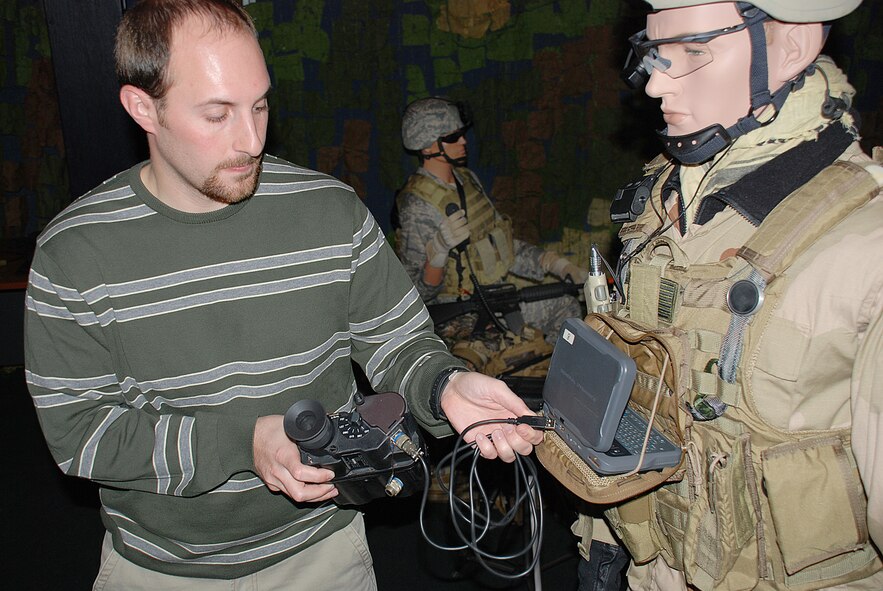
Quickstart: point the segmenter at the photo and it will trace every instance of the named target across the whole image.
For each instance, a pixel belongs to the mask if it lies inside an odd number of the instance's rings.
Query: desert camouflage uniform
[[[757,565],[760,546],[777,543],[769,538],[752,542],[751,535],[714,589],[816,589],[833,584],[832,589],[883,589],[879,552],[867,544],[868,536],[878,549],[883,537],[883,483],[880,439],[883,434],[883,247],[883,196],[878,195],[838,224],[798,256],[782,278],[786,287],[762,335],[751,345],[754,355],[741,361],[749,367],[741,390],[756,403],[756,410],[768,430],[800,436],[809,442],[819,433],[842,429],[851,448],[844,447],[856,470],[867,497],[867,513],[854,516],[860,523],[867,519],[864,539],[854,540],[856,548],[839,555],[856,561],[852,573],[829,573],[830,579],[800,582],[801,571],[781,583],[781,572],[763,577],[756,572],[769,564]],[[697,193],[696,206],[710,205],[702,200],[774,158],[816,138],[828,126],[842,126],[857,136],[850,114],[833,123],[820,117],[819,106],[827,89],[821,75],[807,77],[805,86],[792,94],[774,122],[739,139],[729,151],[716,158],[715,168],[708,173],[708,165],[680,168],[680,192],[686,203]],[[697,220],[697,207],[688,212],[689,221],[684,236],[673,226],[663,233],[686,259],[682,264],[693,266],[714,263],[732,255],[757,229],[744,213],[765,215],[760,194],[747,202],[730,203],[708,219]],[[629,574],[630,588],[648,591],[677,591],[687,588],[682,572],[669,568],[661,556],[644,567],[633,566]],[[854,93],[843,75],[827,58],[820,59],[827,75],[831,95]],[[826,498],[807,499],[805,490],[792,490],[792,499],[802,507],[817,505],[817,511],[827,511]],[[838,159],[854,163],[869,162],[856,141]],[[700,437],[718,422],[693,423],[694,439]],[[655,507],[660,495],[680,485],[667,485],[644,502]],[[879,186],[883,184],[883,169],[871,166],[870,171]],[[825,548],[828,540],[806,540],[806,548]],[[751,432],[751,441],[760,446],[766,433]],[[701,588],[711,588],[712,582],[694,583]],[[764,523],[770,537],[774,524]],[[640,297],[630,303],[640,307]],[[853,505],[864,507],[864,498]],[[758,502],[765,502],[766,490]]]

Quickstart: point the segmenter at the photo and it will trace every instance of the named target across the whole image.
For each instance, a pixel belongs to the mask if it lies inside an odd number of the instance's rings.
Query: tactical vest
[[[496,215],[495,209],[470,172],[466,169],[465,174],[459,174],[465,194],[466,210],[470,234],[466,254],[473,270],[481,284],[497,283],[507,274],[514,261],[514,247],[510,220]],[[459,192],[450,189],[421,174],[414,174],[407,182],[401,193],[413,193],[432,205],[444,214],[448,203],[461,207]],[[445,285],[440,295],[455,296],[473,292],[473,286],[469,276],[469,265],[465,256],[461,253],[463,269],[462,286],[457,269],[457,261],[449,256],[445,270]]]
[[[660,223],[657,213],[649,210],[620,232],[624,241],[649,242],[631,262],[627,289],[629,305],[611,318],[586,318],[599,331],[613,326],[620,346],[663,336],[677,346],[657,349],[665,356],[663,389],[650,384],[662,413],[677,408],[661,426],[682,443],[685,452],[680,466],[660,475],[651,493],[616,497],[617,489],[628,487],[643,475],[603,478],[589,474],[560,446],[536,450],[543,464],[569,488],[592,503],[631,499],[606,511],[607,518],[636,563],[643,564],[660,555],[698,589],[814,589],[869,577],[883,566],[869,540],[866,496],[855,464],[848,428],[795,432],[774,427],[762,418],[763,392],[754,392],[751,386],[757,350],[777,330],[771,319],[790,282],[786,269],[819,238],[880,192],[879,185],[863,167],[839,160],[779,203],[735,256],[716,263],[692,264],[674,241],[664,236],[649,239]],[[727,301],[736,286],[763,296],[760,305],[741,314],[732,313]],[[657,181],[652,198],[658,202],[662,183]]]
[[[683,571],[692,584],[702,590],[752,588],[745,580],[769,581],[769,588],[806,589],[864,578],[882,567],[868,539],[866,498],[852,455],[849,429],[795,433],[773,427],[762,418],[763,393],[751,391],[754,355],[770,327],[770,320],[790,281],[785,271],[813,242],[881,191],[875,180],[862,167],[838,161],[775,208],[735,257],[711,264],[689,264],[678,246],[665,236],[653,239],[631,263],[628,291],[629,308],[621,315],[648,328],[675,327],[685,332],[689,344],[687,405],[685,478],[608,511],[609,520],[638,563],[662,554],[670,566]],[[764,298],[754,314],[733,314],[726,300],[739,280],[750,282]],[[623,229],[623,239],[646,239],[653,213]],[[726,411],[717,417],[707,404]]]

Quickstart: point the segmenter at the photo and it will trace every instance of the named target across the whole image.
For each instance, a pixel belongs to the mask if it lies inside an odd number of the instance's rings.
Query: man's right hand
[[[464,209],[459,209],[445,218],[440,225],[438,230],[431,240],[426,244],[427,260],[431,266],[441,268],[445,266],[449,251],[463,242],[469,237],[469,228]]]
[[[296,445],[289,439],[284,430],[282,415],[270,415],[258,418],[256,422],[253,439],[253,448],[254,464],[258,475],[265,483],[269,489],[275,492],[281,491],[296,502],[320,502],[337,496],[338,492],[334,485],[327,482],[335,476],[331,470],[306,465],[301,462],[300,453]]]

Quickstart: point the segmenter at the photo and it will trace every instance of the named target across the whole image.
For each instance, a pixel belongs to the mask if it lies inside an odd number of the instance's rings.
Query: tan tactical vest
[[[497,283],[507,274],[514,261],[514,248],[510,220],[497,216],[493,205],[478,185],[468,169],[464,174],[459,174],[465,194],[467,217],[470,231],[469,244],[466,249],[472,268],[481,284]],[[457,192],[441,185],[422,174],[414,174],[401,191],[417,195],[444,213],[448,204],[452,203],[460,207],[460,198]],[[445,269],[445,286],[439,295],[461,295],[457,264],[453,258],[449,258]],[[463,269],[462,290],[469,295],[474,290],[469,276],[469,266],[465,256],[461,255]]]
[[[622,327],[619,346],[646,337],[664,336],[672,343],[688,343],[667,348],[661,412],[680,408],[668,433],[679,436],[686,453],[676,472],[663,473],[652,492],[634,497],[606,511],[609,522],[638,565],[660,555],[698,589],[815,589],[868,577],[883,566],[869,540],[866,496],[854,461],[848,428],[794,433],[768,424],[758,410],[765,394],[751,390],[754,354],[777,327],[769,322],[790,281],[785,271],[812,243],[881,191],[877,183],[861,166],[838,161],[778,205],[735,256],[713,264],[690,264],[677,244],[665,237],[653,238],[631,262],[628,286],[628,306],[609,321]],[[617,488],[629,487],[641,474],[620,479],[585,476],[585,464],[570,463],[565,449],[536,450],[544,465],[569,488],[592,503],[616,500]],[[730,312],[726,299],[731,286],[742,279],[752,282],[763,294],[763,303],[753,315],[740,316]],[[645,241],[658,226],[658,216],[650,210],[620,232],[624,240]],[[691,411],[704,407],[726,408],[722,415],[698,416]],[[588,317],[587,322],[603,331],[604,319]],[[652,197],[658,201],[662,183],[657,183]]]
[[[764,393],[750,391],[754,352],[775,328],[768,323],[789,282],[785,271],[814,241],[881,191],[872,177],[860,166],[838,161],[781,203],[765,220],[736,256],[714,264],[689,265],[677,245],[663,236],[652,240],[632,262],[628,293],[632,306],[622,314],[648,328],[675,327],[685,331],[692,348],[685,364],[689,372],[687,400],[694,408],[702,399],[722,402],[728,406],[723,415],[709,420],[687,420],[685,478],[608,511],[609,520],[638,563],[661,553],[671,567],[684,571],[690,583],[702,590],[754,588],[747,580],[768,581],[768,588],[809,589],[864,578],[882,567],[868,539],[866,498],[852,455],[849,429],[797,434],[770,426],[758,411]],[[765,300],[754,316],[740,318],[730,312],[725,299],[731,286],[741,279],[760,284]],[[646,221],[656,217],[651,213],[623,230],[623,239],[647,237]],[[732,364],[732,382],[721,379],[721,365]]]

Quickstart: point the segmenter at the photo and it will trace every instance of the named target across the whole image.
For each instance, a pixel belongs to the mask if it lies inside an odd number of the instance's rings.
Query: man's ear
[[[155,133],[156,128],[159,124],[156,101],[143,90],[135,86],[126,84],[120,88],[120,100],[123,107],[137,124],[141,127],[148,133]]]
[[[821,23],[785,23],[778,21],[770,21],[767,27],[767,55],[768,61],[770,89],[774,90],[796,77],[808,66],[815,61],[821,51],[824,40],[823,32]]]

